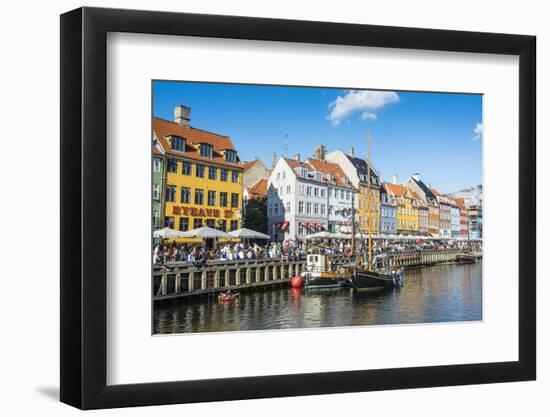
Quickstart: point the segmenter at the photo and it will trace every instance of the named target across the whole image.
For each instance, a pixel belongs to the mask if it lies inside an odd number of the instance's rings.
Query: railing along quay
[[[456,256],[464,252],[459,249],[447,249],[443,250],[427,250],[417,251],[419,250],[404,251],[388,253],[387,256],[378,261],[377,266],[388,269],[395,268],[422,266],[445,262],[450,262],[456,260]]]
[[[208,261],[204,266],[198,267],[185,263],[178,265],[178,263],[167,264],[168,270],[157,270],[153,272],[153,299],[158,300],[213,293],[229,289],[243,289],[287,283],[293,277],[300,274],[305,267],[306,259],[284,261],[280,259],[261,259],[230,261]]]
[[[212,294],[230,289],[237,290],[271,286],[288,283],[292,277],[299,275],[306,267],[306,259],[290,260],[264,258],[260,259],[227,261],[208,261],[202,266],[195,266],[190,262],[170,263],[166,265],[168,269],[158,269],[153,271],[153,299],[156,301],[184,297]],[[430,265],[445,262],[454,261],[462,251],[457,249],[447,250],[401,251],[388,254],[377,262],[377,267],[388,268],[401,268]],[[348,262],[344,256],[336,256],[332,258],[332,267]]]

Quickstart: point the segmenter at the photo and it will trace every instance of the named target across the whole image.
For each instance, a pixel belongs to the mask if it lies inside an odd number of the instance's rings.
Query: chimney
[[[184,127],[190,127],[190,116],[191,108],[183,105],[177,105],[174,109],[174,122]]]
[[[353,157],[355,157],[354,148],[355,147],[350,147],[349,151],[349,155]]]
[[[295,156],[295,160],[299,162],[301,162],[300,157],[300,153],[296,153]]]
[[[272,169],[274,169],[277,162],[277,159],[276,152],[273,152],[272,155],[272,162],[271,160]]]
[[[417,181],[420,181],[420,174],[418,173],[413,173],[412,177]]]
[[[319,145],[315,148],[314,153],[315,159],[317,159],[321,161],[325,161],[326,153],[326,148],[323,146],[325,145]]]
[[[398,184],[398,176],[399,175],[395,174],[394,173],[392,183],[394,184]]]

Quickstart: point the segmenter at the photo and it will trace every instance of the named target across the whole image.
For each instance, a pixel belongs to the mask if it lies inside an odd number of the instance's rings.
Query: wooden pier
[[[306,259],[284,261],[280,259],[254,259],[252,260],[218,261],[208,261],[204,266],[196,267],[188,263],[179,263],[167,264],[168,270],[161,269],[153,271],[153,279],[152,288],[154,301],[158,301],[193,296],[209,295],[230,289],[237,291],[271,286],[288,284],[291,278],[300,274],[306,267]],[[409,251],[390,253],[378,261],[377,265],[386,269],[417,267],[455,261],[457,255],[463,253],[458,249],[440,250]],[[346,263],[347,259],[342,256],[331,259],[333,266]],[[480,253],[475,256],[481,257]]]

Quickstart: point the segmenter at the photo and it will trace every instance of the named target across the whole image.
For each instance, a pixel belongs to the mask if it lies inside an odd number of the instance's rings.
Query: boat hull
[[[473,256],[467,255],[457,255],[456,258],[456,262],[460,264],[473,264],[477,262],[477,258]]]
[[[373,291],[388,290],[401,287],[402,285],[402,278],[399,276],[393,277],[392,275],[371,271],[359,271],[351,278],[351,285],[357,290]]]

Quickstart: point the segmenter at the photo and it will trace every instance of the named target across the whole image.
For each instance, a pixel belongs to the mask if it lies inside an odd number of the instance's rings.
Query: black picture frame
[[[536,49],[536,38],[531,36],[273,19],[96,8],[85,7],[61,15],[61,363],[61,401],[81,409],[89,409],[321,394],[533,380],[536,376]],[[517,55],[519,59],[519,294],[519,361],[505,362],[266,376],[107,386],[107,275],[107,120],[106,99],[107,95],[106,50],[108,32],[119,32],[327,44]]]

